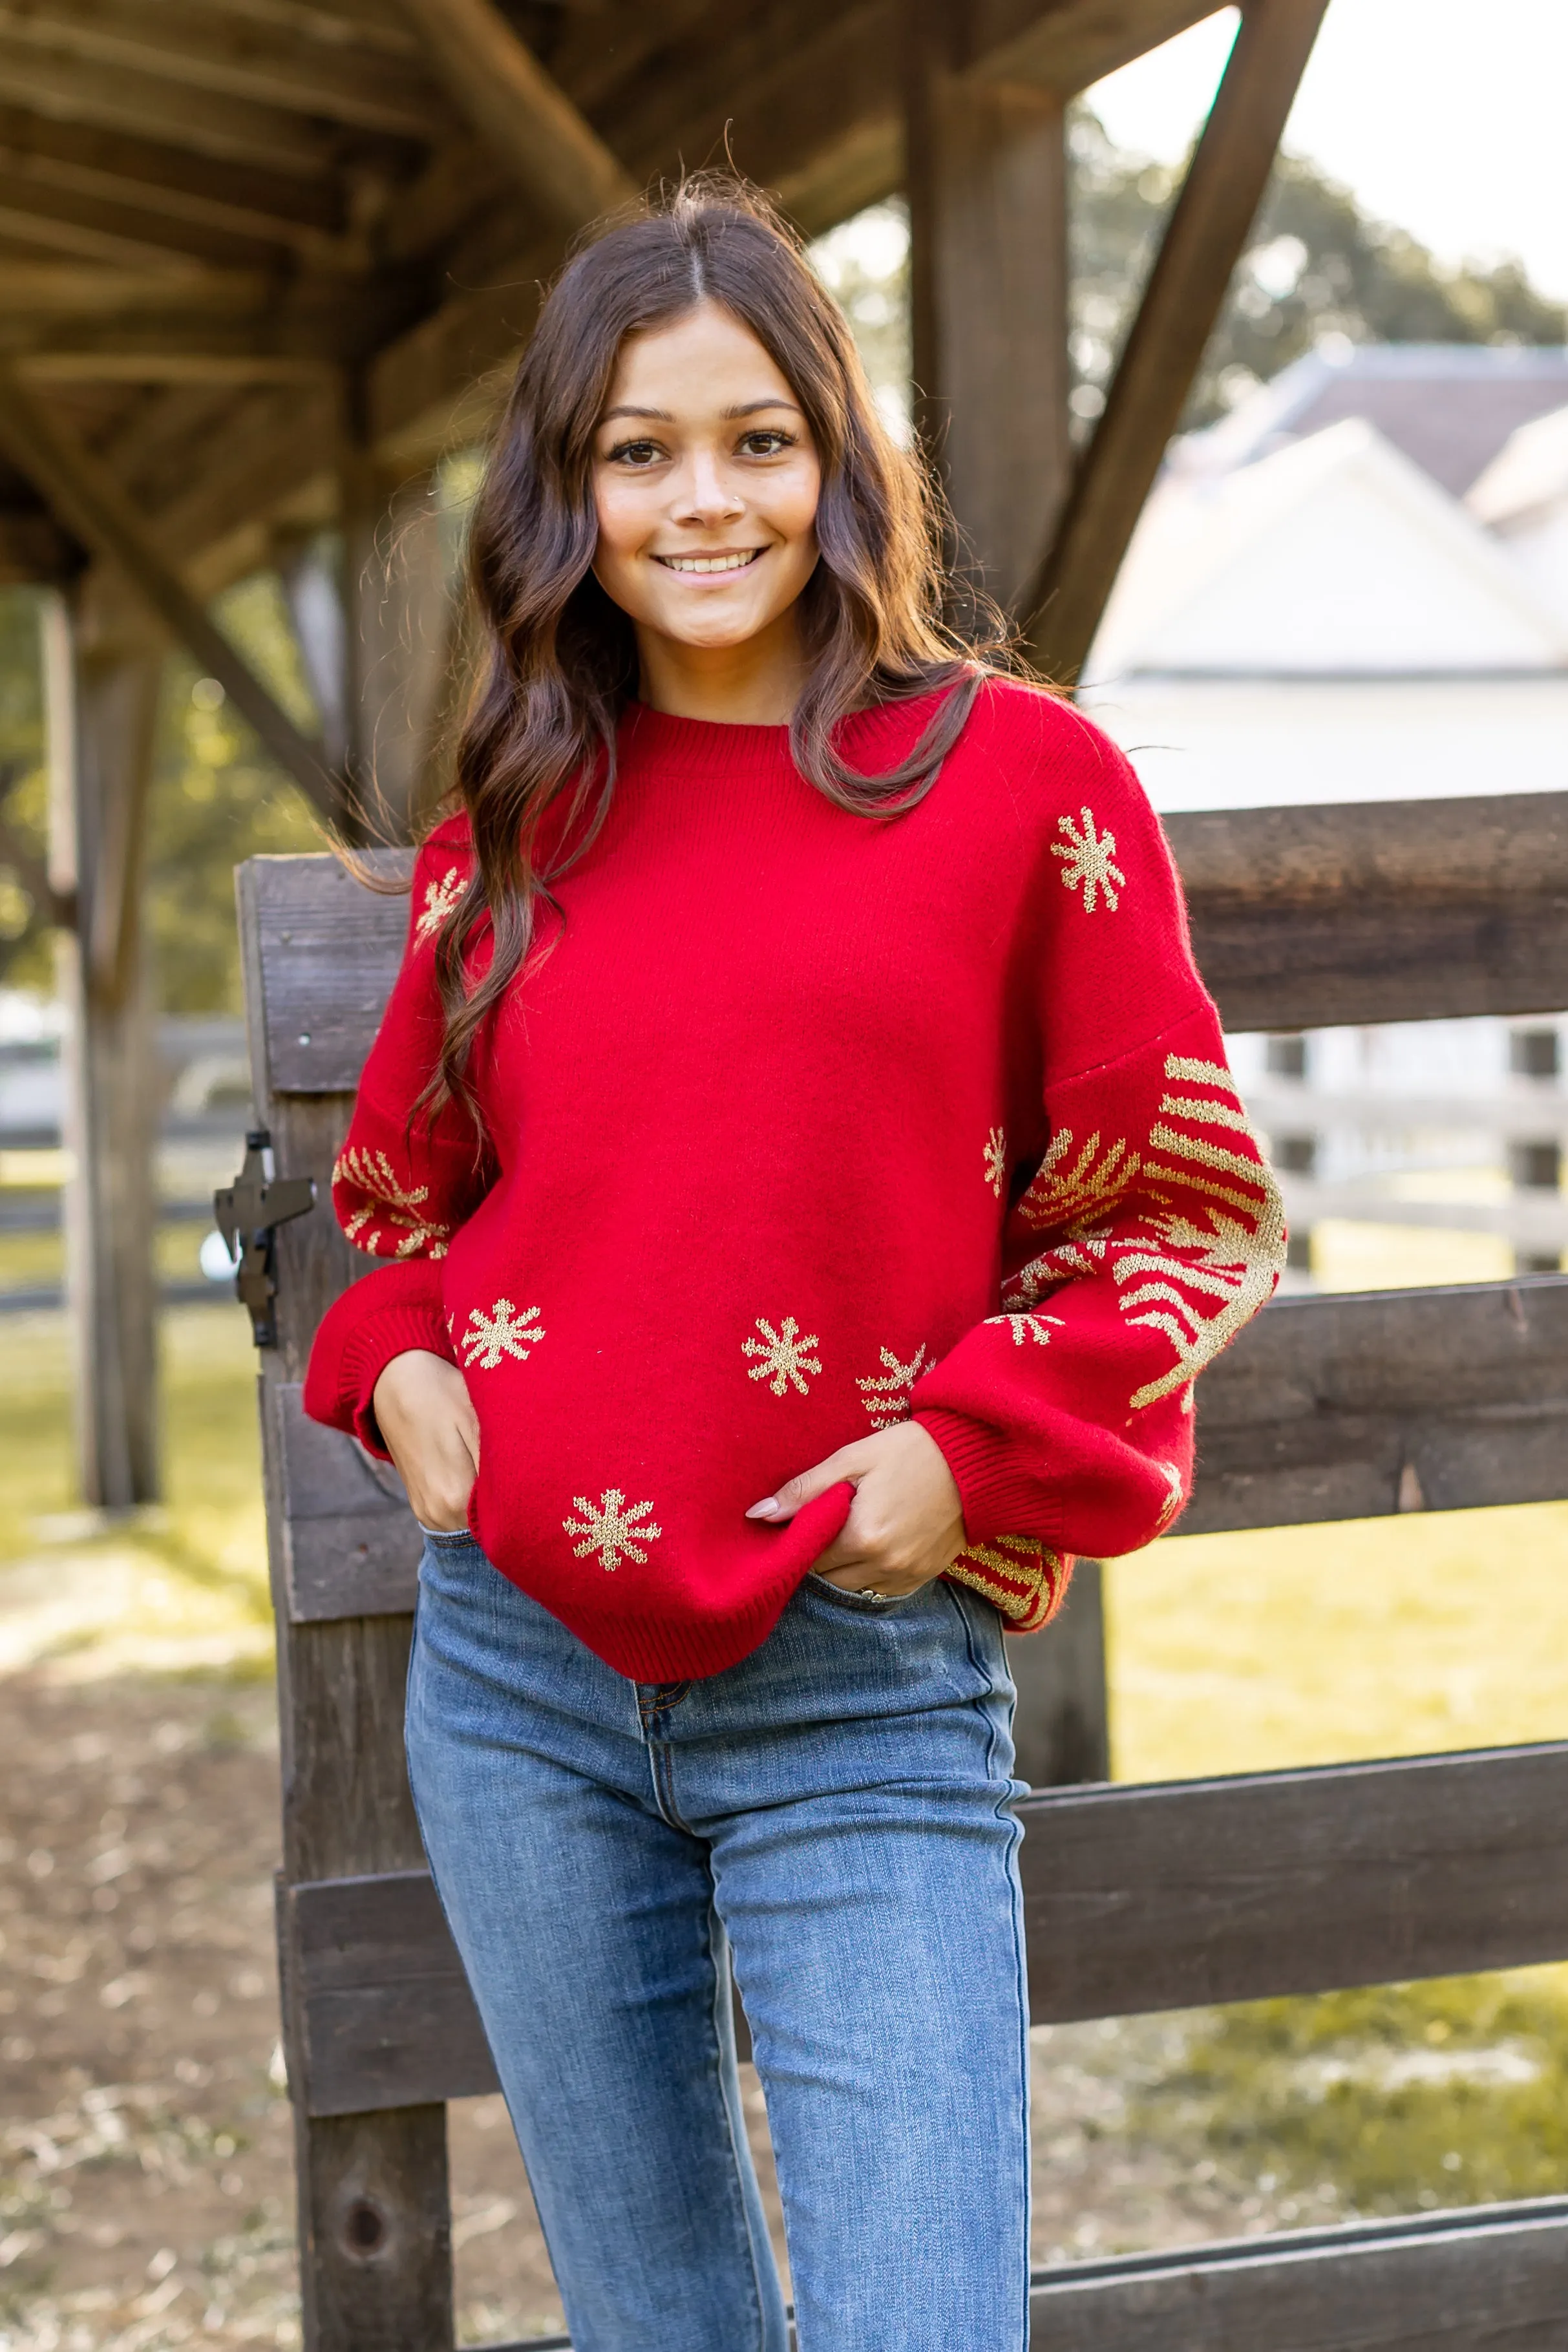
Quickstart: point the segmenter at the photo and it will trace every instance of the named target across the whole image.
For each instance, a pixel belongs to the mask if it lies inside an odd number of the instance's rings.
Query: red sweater
[[[1191,1481],[1193,1378],[1272,1292],[1284,1252],[1279,1201],[1228,1077],[1215,1012],[1193,965],[1181,894],[1157,821],[1123,756],[1070,707],[1031,688],[989,682],[934,788],[904,815],[871,820],[834,806],[795,771],[784,729],[686,722],[634,705],[621,727],[619,777],[604,830],[554,887],[560,908],[471,1063],[490,1139],[482,1160],[459,1114],[409,1121],[440,1040],[433,941],[470,861],[465,817],[442,824],[417,859],[406,956],[365,1069],[333,1192],[343,1230],[384,1266],[343,1294],[321,1325],[304,1396],[308,1412],[381,1451],[370,1400],[379,1372],[402,1349],[431,1349],[462,1366],[482,1429],[471,1528],[492,1561],[622,1674],[649,1682],[718,1672],[755,1647],[846,1517],[852,1490],[839,1484],[781,1528],[745,1518],[746,1507],[842,1444],[913,1412],[942,1449],[961,1493],[969,1547],[951,1573],[983,1589],[1019,1631],[1042,1623],[1063,1594],[1071,1553],[1124,1553],[1172,1526]],[[868,772],[901,758],[935,707],[930,699],[858,715],[843,730],[846,756]]]

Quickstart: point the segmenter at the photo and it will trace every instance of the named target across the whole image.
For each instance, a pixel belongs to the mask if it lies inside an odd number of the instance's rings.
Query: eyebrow
[[[730,407],[721,413],[725,421],[736,420],[769,409],[786,409],[796,415],[803,414],[797,404],[784,396],[766,396]],[[605,424],[618,418],[633,418],[672,423],[676,421],[671,413],[655,408],[630,404],[621,404],[605,411],[600,424]]]

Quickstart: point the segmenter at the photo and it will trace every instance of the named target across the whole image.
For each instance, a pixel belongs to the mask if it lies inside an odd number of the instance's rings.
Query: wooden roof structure
[[[1018,151],[1071,93],[1210,12],[1202,0],[762,0],[742,9],[699,0],[0,0],[0,579],[64,579],[114,535],[61,478],[79,450],[111,484],[164,564],[203,593],[268,558],[268,532],[339,517],[346,467],[407,478],[482,422],[567,236],[654,178],[731,157],[813,234],[908,183],[915,213],[920,341],[941,342],[944,236],[965,241],[991,317],[975,357],[1005,367],[1012,329],[1028,330],[1030,272],[1059,265],[1061,201],[1041,154],[1022,153],[1022,184],[1010,191],[964,138]],[[1192,279],[1197,245],[1222,289],[1247,228],[1323,0],[1252,0],[1232,74],[1234,99],[1189,235],[1177,308],[1205,332],[1215,306]],[[1060,469],[1060,377],[1056,354],[1050,376],[1032,385],[1037,473]],[[956,406],[939,360],[928,348],[917,371],[931,400]],[[1159,373],[1184,373],[1166,322]],[[39,452],[39,420],[50,425],[67,459]]]

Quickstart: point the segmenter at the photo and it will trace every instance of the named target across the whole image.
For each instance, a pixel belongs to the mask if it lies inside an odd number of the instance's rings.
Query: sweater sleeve
[[[468,877],[470,860],[463,830],[447,824],[427,841],[416,862],[407,942],[400,971],[362,1075],[353,1119],[332,1173],[332,1203],[341,1226],[354,1247],[384,1263],[351,1285],[331,1306],[316,1333],[304,1387],[304,1409],[311,1417],[356,1435],[373,1453],[386,1454],[371,1406],[375,1383],[388,1361],[405,1349],[426,1349],[455,1360],[444,1318],[440,1266],[452,1235],[478,1206],[495,1176],[468,1119],[456,1106],[446,1105],[433,1117],[414,1108],[437,1065],[444,1024],[435,971],[436,938]]]
[[[1001,1136],[998,1173],[1012,1198],[1004,1230],[1000,1311],[969,1331],[914,1387],[911,1410],[942,1448],[960,1490],[970,1546],[952,1572],[984,1590],[1020,1631],[1044,1622],[1061,1597],[1070,1554],[1114,1555],[1140,1548],[1173,1526],[1189,1494],[1194,1455],[1193,1385],[1198,1374],[1272,1294],[1284,1261],[1283,1204],[1234,1089],[1216,1013],[1194,966],[1181,888],[1157,820],[1125,758],[1078,716],[1063,711],[1052,810],[1047,814],[1030,976],[1043,1096],[1045,1150],[1011,1165]]]

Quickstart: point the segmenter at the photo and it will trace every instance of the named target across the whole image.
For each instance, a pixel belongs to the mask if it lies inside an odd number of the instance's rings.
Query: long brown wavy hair
[[[519,366],[476,501],[468,540],[468,580],[482,641],[479,682],[457,746],[454,793],[471,820],[477,869],[437,938],[437,970],[446,1031],[427,1106],[455,1097],[479,1120],[466,1070],[475,1036],[527,957],[540,899],[569,857],[542,871],[537,860],[541,822],[565,794],[565,824],[552,831],[579,856],[603,820],[615,787],[616,724],[639,679],[634,625],[593,575],[597,530],[591,473],[594,439],[625,338],[679,320],[704,300],[721,306],[756,336],[791,386],[808,420],[822,469],[816,530],[821,558],[797,604],[806,680],[790,724],[791,747],[799,772],[838,806],[872,818],[900,814],[928,790],[965,723],[984,671],[975,649],[944,624],[941,500],[921,457],[900,447],[881,419],[846,320],[810,267],[798,239],[763,194],[729,174],[701,174],[600,227],[568,259],[548,295]],[[950,688],[907,761],[876,775],[853,771],[836,747],[836,730],[853,710]],[[488,918],[492,954],[477,981],[467,950]]]

